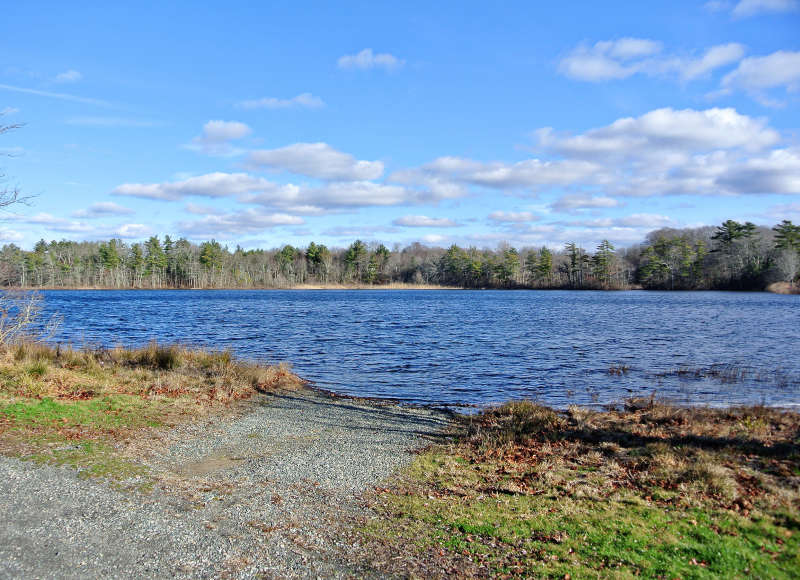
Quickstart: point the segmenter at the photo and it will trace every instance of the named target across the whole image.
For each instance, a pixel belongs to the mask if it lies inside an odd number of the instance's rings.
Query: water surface
[[[557,406],[612,403],[631,396],[657,394],[684,402],[709,404],[762,403],[794,406],[800,402],[800,297],[760,293],[682,292],[497,291],[272,291],[222,290],[212,291],[45,291],[46,310],[59,312],[65,317],[57,340],[78,345],[140,345],[152,339],[234,350],[237,355],[265,362],[290,361],[297,373],[323,388],[354,395],[396,398],[416,403],[481,405],[526,396]],[[621,375],[608,371],[629,366]]]

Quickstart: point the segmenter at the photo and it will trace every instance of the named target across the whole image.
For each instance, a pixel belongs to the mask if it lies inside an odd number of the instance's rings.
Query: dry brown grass
[[[258,392],[301,388],[305,383],[292,373],[288,365],[264,366],[237,360],[227,351],[211,351],[175,345],[163,345],[153,342],[141,348],[83,349],[34,343],[21,343],[0,349],[0,376],[4,379],[0,388],[0,397],[39,398],[48,397],[59,400],[83,400],[110,395],[132,395],[148,398],[156,397],[185,398],[204,405],[223,404],[249,397]]]
[[[689,578],[796,578],[800,563],[800,414],[763,407],[723,409],[679,408],[652,400],[632,401],[627,410],[603,411],[574,407],[563,413],[528,401],[505,404],[462,419],[451,441],[424,450],[391,488],[378,489],[372,504],[379,517],[364,528],[366,559],[385,573],[406,577]]]
[[[236,404],[258,393],[301,389],[305,383],[290,371],[288,365],[263,366],[237,360],[227,351],[213,351],[153,343],[140,348],[82,349],[24,342],[0,347],[0,454],[75,466],[84,474],[121,480],[148,471],[137,459],[170,433],[168,429],[182,422],[203,419],[208,421],[245,411],[246,405]]]
[[[747,513],[756,505],[800,509],[800,413],[759,406],[722,409],[678,407],[656,401],[631,401],[626,410],[597,411],[574,407],[563,413],[526,401],[505,404],[464,420],[459,450],[468,460],[494,466],[496,474],[487,478],[487,490],[491,491],[499,481],[510,482],[525,493],[555,487],[567,497],[580,490],[580,494],[603,498],[622,490],[635,491],[664,504],[697,505],[707,503]]]

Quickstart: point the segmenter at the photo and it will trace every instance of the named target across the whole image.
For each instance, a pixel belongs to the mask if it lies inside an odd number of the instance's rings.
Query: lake
[[[357,291],[263,291],[253,290],[161,291],[44,291],[46,312],[58,312],[65,318],[54,340],[80,345],[140,345],[152,340],[230,349],[243,358],[266,362],[289,361],[296,372],[319,387],[350,395],[397,398],[407,402],[453,406],[476,405],[526,397],[559,407],[616,403],[628,397],[658,395],[686,403],[721,405],[752,403],[799,406],[800,397],[800,296],[784,296],[765,293],[667,292],[361,290]]]

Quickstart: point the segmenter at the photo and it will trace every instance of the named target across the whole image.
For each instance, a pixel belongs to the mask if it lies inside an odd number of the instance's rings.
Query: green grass
[[[622,577],[657,577],[800,578],[800,517],[796,514],[780,512],[747,518],[732,512],[701,509],[667,509],[633,495],[602,500],[570,498],[554,493],[538,495],[506,494],[467,498],[443,494],[437,497],[418,490],[410,494],[384,494],[379,512],[384,516],[368,528],[367,533],[373,537],[391,538],[396,545],[415,545],[417,558],[429,559],[441,549],[453,556],[470,556],[474,565],[484,564],[496,575],[507,574],[563,578],[567,573],[573,578]],[[436,483],[452,486],[454,475],[429,477],[445,464],[452,466],[440,452],[431,451],[418,457],[413,470],[429,475],[426,490],[437,489]],[[467,470],[460,476],[469,481],[481,477],[474,467],[461,464],[457,469]]]
[[[377,492],[373,504],[377,518],[363,530],[368,560],[384,572],[415,576],[462,576],[582,578],[800,578],[800,491],[794,478],[800,461],[800,415],[761,408],[718,410],[686,410],[657,405],[635,411],[601,413],[577,409],[561,413],[529,403],[514,403],[464,420],[451,443],[434,446],[419,455],[390,488]]]
[[[136,488],[142,491],[150,489],[153,483],[148,477],[148,469],[135,461],[121,457],[112,443],[117,433],[139,428],[161,426],[159,404],[128,395],[118,395],[89,400],[60,402],[49,398],[19,401],[0,405],[0,418],[6,418],[9,424],[2,434],[5,443],[17,443],[5,449],[9,455],[34,462],[68,466],[76,469],[81,477],[94,477],[119,482],[137,478]]]
[[[22,342],[12,345],[0,345],[0,453],[33,460],[73,466],[85,475],[118,479],[137,475],[140,468],[119,452],[125,442],[148,436],[151,429],[168,427],[185,420],[225,411],[233,402],[247,398],[259,392],[302,388],[304,383],[284,365],[263,366],[235,360],[229,351],[213,351],[153,343],[140,348],[88,349],[80,350],[31,342]]]
[[[86,400],[61,402],[48,398],[18,401],[0,406],[0,414],[12,420],[17,427],[82,427],[105,431],[124,428],[155,427],[162,425],[159,402],[151,402],[129,395],[115,395]]]

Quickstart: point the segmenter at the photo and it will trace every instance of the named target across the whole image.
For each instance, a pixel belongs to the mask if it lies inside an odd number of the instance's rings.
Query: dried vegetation
[[[22,341],[0,347],[0,452],[20,456],[40,457],[68,442],[93,454],[99,449],[107,450],[122,441],[130,439],[143,430],[168,426],[232,408],[233,403],[250,397],[257,393],[301,388],[305,383],[292,373],[288,365],[264,366],[236,360],[229,351],[212,351],[154,343],[140,348],[82,349]]]
[[[463,420],[451,444],[436,446],[421,454],[397,487],[380,491],[374,501],[381,518],[366,530],[376,554],[402,546],[412,557],[388,561],[387,570],[428,576],[645,577],[798,577],[800,570],[800,414],[766,407],[718,409],[682,408],[641,399],[620,410],[596,411],[574,407],[563,413],[526,401],[509,403]]]

